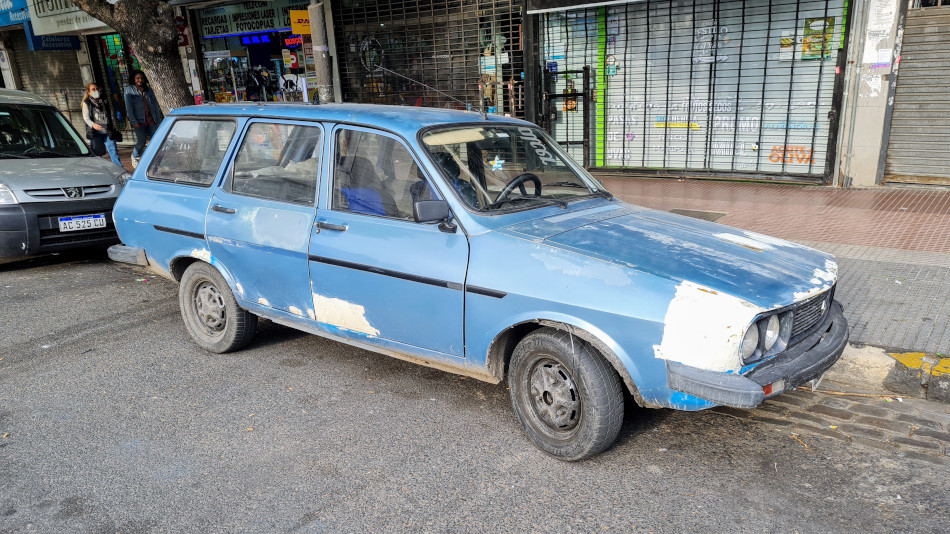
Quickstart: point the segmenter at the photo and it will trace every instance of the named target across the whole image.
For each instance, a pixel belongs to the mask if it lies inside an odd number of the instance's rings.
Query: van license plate
[[[94,214],[90,215],[86,215],[63,217],[58,218],[60,232],[65,232],[101,228],[106,228],[106,221],[105,214]]]

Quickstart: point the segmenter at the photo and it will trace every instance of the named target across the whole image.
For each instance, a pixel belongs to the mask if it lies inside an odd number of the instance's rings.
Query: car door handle
[[[232,214],[236,213],[236,212],[235,208],[232,208],[219,205],[213,205],[211,209],[214,211],[224,213]]]
[[[347,226],[343,225],[339,225],[325,222],[320,220],[317,224],[317,228],[338,231],[347,231]]]

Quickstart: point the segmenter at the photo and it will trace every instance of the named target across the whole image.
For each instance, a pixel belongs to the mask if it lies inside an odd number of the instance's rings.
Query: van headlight
[[[0,205],[19,204],[18,200],[14,194],[11,189],[4,184],[0,183]]]

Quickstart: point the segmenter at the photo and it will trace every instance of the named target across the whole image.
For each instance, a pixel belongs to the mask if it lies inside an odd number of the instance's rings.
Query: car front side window
[[[317,127],[301,125],[256,122],[250,126],[236,155],[229,187],[231,193],[277,201],[313,206],[319,172],[321,131]]]
[[[208,187],[214,180],[235,131],[235,122],[228,120],[205,120],[184,119],[175,121],[149,167],[147,175],[150,180],[167,181]]]
[[[334,155],[332,209],[407,220],[413,220],[413,202],[421,200],[438,199],[437,195],[428,184],[408,149],[398,140],[384,135],[358,130],[341,129],[337,132]]]

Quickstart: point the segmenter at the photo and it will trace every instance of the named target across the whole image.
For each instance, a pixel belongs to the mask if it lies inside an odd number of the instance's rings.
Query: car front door
[[[322,128],[319,124],[269,120],[256,120],[249,123],[223,185],[214,192],[206,217],[206,232],[210,249],[216,260],[234,279],[238,298],[247,302],[291,313],[298,316],[314,318],[309,289],[308,260],[309,239],[315,213],[315,201],[323,139]]]
[[[440,230],[439,225],[413,222],[412,200],[436,197],[405,144],[390,134],[356,127],[338,126],[332,131],[331,146],[323,190],[328,193],[318,209],[310,246],[310,270],[316,321],[332,332],[351,338],[381,338],[405,345],[409,352],[414,347],[458,357],[464,357],[463,321],[464,295],[463,290],[468,260],[468,240],[460,228],[450,232]]]

